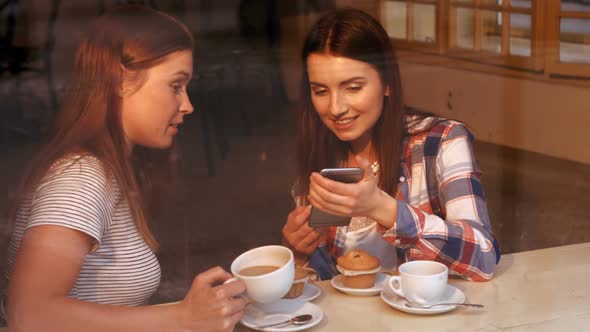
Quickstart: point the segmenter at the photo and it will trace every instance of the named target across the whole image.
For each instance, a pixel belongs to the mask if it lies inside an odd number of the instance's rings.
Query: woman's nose
[[[180,106],[180,112],[185,114],[189,114],[193,113],[194,109],[194,108],[187,94],[185,94],[185,99],[184,97],[183,101]]]
[[[330,112],[333,117],[337,118],[347,113],[348,109],[348,107],[345,99],[338,93],[334,93],[331,98],[330,105]]]

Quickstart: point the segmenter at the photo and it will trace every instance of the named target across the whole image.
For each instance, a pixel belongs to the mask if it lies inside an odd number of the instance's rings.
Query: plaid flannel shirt
[[[484,194],[472,147],[473,136],[460,122],[445,120],[435,125],[428,131],[414,135],[410,135],[404,140],[402,164],[397,196],[397,218],[393,228],[387,229],[378,224],[378,230],[386,241],[392,244],[392,250],[397,250],[398,263],[415,260],[434,260],[446,264],[450,270],[469,280],[482,281],[491,280],[500,257],[500,250],[492,232]],[[348,226],[329,228],[326,242],[322,244],[309,258],[308,264],[317,271],[321,279],[330,278],[337,273],[334,264],[335,258],[342,255]],[[436,118],[424,119],[413,131],[418,131]]]

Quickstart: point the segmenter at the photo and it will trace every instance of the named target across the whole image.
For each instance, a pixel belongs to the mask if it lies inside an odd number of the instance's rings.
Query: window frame
[[[445,4],[446,0],[395,0],[398,2],[406,2],[406,39],[391,38],[395,46],[400,48],[426,52],[429,52],[443,54],[446,49],[446,35],[445,31],[446,25],[441,25],[441,19],[446,15],[441,15],[445,12],[441,8],[441,4]],[[413,34],[413,19],[412,12],[414,4],[418,4],[431,5],[435,6],[435,43],[430,43],[419,41],[410,40],[410,38]],[[388,0],[380,0],[379,8],[381,13],[380,17],[383,24],[386,20],[386,13],[384,9],[385,3]]]
[[[569,11],[561,11],[561,0],[552,0],[547,1],[548,27],[547,25],[546,74],[549,77],[590,78],[590,63],[565,63],[560,61],[560,22],[562,18],[578,18],[590,20],[590,12]]]
[[[512,68],[519,68],[531,71],[542,71],[544,58],[541,45],[543,41],[543,36],[539,33],[538,20],[542,12],[543,7],[536,1],[531,1],[531,8],[517,7],[512,7],[509,1],[503,1],[502,5],[492,5],[480,4],[480,0],[474,0],[472,4],[458,2],[454,0],[450,4],[449,13],[450,21],[448,54],[454,57],[497,65],[501,65]],[[480,18],[481,10],[488,10],[500,13],[502,16],[502,30],[501,35],[502,49],[501,53],[494,53],[485,51],[480,49],[481,41],[481,31]],[[511,14],[523,14],[531,16],[531,37],[530,56],[522,56],[510,54],[510,34],[511,22],[510,18]],[[470,8],[474,10],[474,50],[454,48],[454,37],[456,35],[456,28],[453,24],[454,22],[455,12],[454,8]]]
[[[584,80],[590,79],[590,63],[563,63],[559,61],[560,25],[560,18],[579,18],[590,19],[590,12],[561,12],[561,0],[531,0],[531,7],[511,7],[511,0],[503,0],[501,5],[483,4],[478,0],[474,0],[470,3],[462,2],[455,0],[392,0],[406,3],[409,9],[414,3],[435,4],[435,43],[427,43],[409,40],[412,32],[411,27],[413,23],[411,16],[411,10],[407,10],[406,17],[406,39],[391,38],[392,42],[397,49],[404,50],[417,51],[436,54],[455,60],[488,65],[540,75],[550,78],[578,78]],[[502,52],[498,54],[479,49],[481,37],[479,18],[480,10],[489,10],[496,11],[502,14],[502,22],[509,22],[502,25]],[[531,43],[530,56],[522,56],[509,54],[510,42],[510,14],[525,14],[531,16]],[[472,8],[475,14],[474,19],[474,49],[460,49],[455,47],[456,29],[456,8]],[[380,0],[381,17],[382,23],[386,22],[385,2],[390,0]]]

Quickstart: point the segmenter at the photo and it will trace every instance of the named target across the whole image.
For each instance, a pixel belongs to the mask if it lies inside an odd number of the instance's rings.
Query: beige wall
[[[449,68],[408,63],[401,63],[403,86],[407,103],[442,115],[464,121],[472,127],[478,139],[494,143],[541,153],[552,156],[590,164],[590,140],[587,135],[590,118],[590,89],[544,82]]]

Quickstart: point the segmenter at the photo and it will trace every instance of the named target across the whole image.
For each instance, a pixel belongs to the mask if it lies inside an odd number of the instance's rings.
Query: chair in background
[[[19,22],[20,5],[18,0],[6,0],[0,4],[0,82],[4,92],[11,100],[1,106],[2,132],[8,131],[30,136],[36,136],[46,129],[50,120],[58,109],[58,99],[53,74],[51,58],[55,43],[54,29],[58,14],[60,0],[51,0],[42,42],[34,44],[29,41],[24,42],[17,40],[17,33],[19,29],[28,29],[26,22]],[[26,83],[34,80],[43,82],[47,89],[47,101],[39,95],[38,86],[23,88]],[[39,110],[39,117],[33,125],[24,114],[28,108],[35,108]]]

